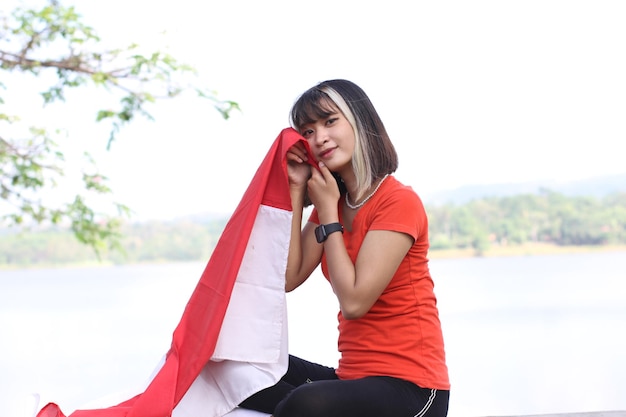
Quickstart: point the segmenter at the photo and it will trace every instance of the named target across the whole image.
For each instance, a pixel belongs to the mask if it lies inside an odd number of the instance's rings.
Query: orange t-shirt
[[[341,354],[336,374],[341,379],[354,379],[369,376],[391,376],[410,381],[423,388],[448,390],[450,386],[445,358],[443,336],[433,289],[434,285],[428,267],[428,220],[421,200],[413,190],[390,176],[383,183],[375,194],[359,211],[354,218],[351,231],[345,230],[343,237],[348,254],[354,263],[366,234],[370,230],[387,230],[406,233],[414,239],[413,245],[403,260],[388,286],[368,312],[360,319],[348,320],[338,313],[339,331],[338,347]],[[323,275],[329,280],[326,258],[323,253],[321,263]],[[315,209],[309,221],[320,224]],[[341,223],[342,217],[339,209]]]

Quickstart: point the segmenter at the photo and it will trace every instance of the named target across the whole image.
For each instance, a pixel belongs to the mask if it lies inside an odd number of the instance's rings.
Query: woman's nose
[[[314,138],[314,142],[319,145],[325,143],[328,139],[328,131],[324,128],[319,128],[315,130]]]

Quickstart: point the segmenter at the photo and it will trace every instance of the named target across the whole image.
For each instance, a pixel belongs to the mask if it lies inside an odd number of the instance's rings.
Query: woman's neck
[[[357,197],[356,187],[351,188],[347,187],[348,194],[346,196],[346,204],[354,209],[356,207],[351,207],[355,205],[359,207],[367,200],[371,198],[376,192],[382,183],[388,175],[387,175],[374,181],[361,195]]]
[[[357,183],[356,178],[353,172],[349,171],[350,172],[343,173],[339,173],[340,176],[345,186],[347,191],[351,196],[355,196],[356,195],[357,187]]]

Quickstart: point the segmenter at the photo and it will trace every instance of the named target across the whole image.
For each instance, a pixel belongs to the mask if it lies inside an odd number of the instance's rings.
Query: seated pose
[[[319,265],[336,296],[340,307],[338,318],[340,360],[336,369],[316,364],[290,355],[288,373],[274,386],[263,390],[244,401],[240,406],[283,417],[441,417],[447,416],[450,389],[441,327],[428,264],[428,221],[422,202],[412,188],[402,184],[392,175],[398,167],[397,155],[380,118],[365,92],[351,81],[331,80],[316,85],[301,96],[291,110],[292,125],[308,142],[310,154],[301,141],[287,152],[289,183],[293,217],[286,275],[286,291],[292,291],[302,284]],[[302,228],[303,210],[310,200],[314,208],[306,224]],[[319,166],[319,171],[307,162],[311,157]]]

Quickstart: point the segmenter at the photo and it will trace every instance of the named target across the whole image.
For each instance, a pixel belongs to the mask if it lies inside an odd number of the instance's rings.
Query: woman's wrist
[[[298,205],[302,206],[304,202],[306,193],[306,187],[291,185],[290,186],[290,194],[292,205],[293,206]]]
[[[328,212],[322,212],[318,209],[318,218],[320,222],[320,224],[326,224],[335,223],[339,222],[339,218],[337,210],[333,213],[332,211]]]

